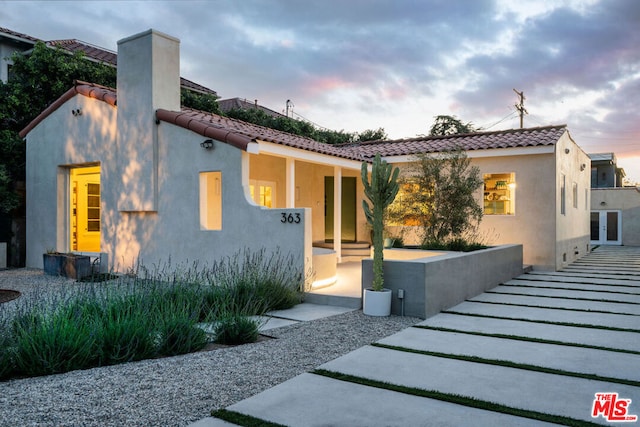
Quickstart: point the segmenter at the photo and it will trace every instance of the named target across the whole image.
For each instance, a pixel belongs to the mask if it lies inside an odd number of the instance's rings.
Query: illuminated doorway
[[[342,241],[347,243],[356,242],[356,177],[342,177],[341,221],[341,229]],[[334,225],[334,176],[325,176],[325,241],[329,242],[333,242]]]
[[[70,171],[70,212],[71,216],[70,221],[70,246],[72,251],[87,252],[100,252],[100,246],[101,216],[100,189],[100,166],[93,166],[91,167],[84,167],[72,168]]]

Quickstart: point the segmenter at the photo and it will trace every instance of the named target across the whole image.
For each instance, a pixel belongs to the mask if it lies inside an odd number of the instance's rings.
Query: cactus
[[[373,160],[371,176],[371,182],[368,177],[367,163],[363,163],[361,167],[361,177],[364,187],[365,196],[369,199],[371,205],[365,200],[363,200],[363,209],[368,223],[372,226],[373,232],[373,244],[374,248],[373,267],[373,280],[372,289],[375,291],[382,291],[384,282],[383,271],[383,231],[384,225],[383,221],[385,210],[394,200],[398,192],[399,187],[397,180],[399,173],[399,169],[393,167],[381,158],[379,152]]]

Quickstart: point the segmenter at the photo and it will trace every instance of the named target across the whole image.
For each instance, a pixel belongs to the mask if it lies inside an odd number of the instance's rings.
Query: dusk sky
[[[498,0],[438,1],[293,0],[187,1],[0,1],[0,26],[45,40],[77,39],[115,51],[119,39],[153,28],[181,39],[181,76],[216,90],[221,98],[242,97],[281,112],[288,98],[294,103],[293,112],[322,127],[353,132],[383,127],[392,139],[427,134],[436,115],[452,115],[489,131],[519,127],[514,88],[525,93],[525,128],[567,123],[571,136],[587,153],[614,152],[630,178],[640,184],[640,0],[580,0],[554,1]]]

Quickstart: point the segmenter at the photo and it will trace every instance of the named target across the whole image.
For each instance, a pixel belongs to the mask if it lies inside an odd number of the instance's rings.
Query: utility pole
[[[286,102],[286,117],[289,117],[289,110],[291,106],[292,113],[292,117],[293,115],[293,109],[294,105],[293,103],[289,98]]]
[[[523,126],[523,120],[524,114],[528,114],[528,111],[525,109],[524,104],[524,100],[526,99],[523,92],[518,92],[514,87],[513,91],[519,96],[519,103],[514,105],[517,110],[518,110],[520,119],[520,127],[522,130]]]

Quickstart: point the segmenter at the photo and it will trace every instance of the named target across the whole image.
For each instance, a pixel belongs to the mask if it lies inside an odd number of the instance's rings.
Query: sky
[[[152,28],[179,38],[181,42],[181,76],[215,90],[222,99],[240,97],[284,113],[286,100],[291,100],[294,115],[330,129],[354,132],[383,127],[391,139],[427,135],[436,115],[451,115],[486,130],[500,130],[520,127],[515,90],[524,93],[524,127],[566,124],[573,139],[587,153],[614,152],[631,181],[640,182],[640,0],[282,0],[84,1],[0,1],[0,26],[45,40],[78,39],[116,52],[118,40]]]

